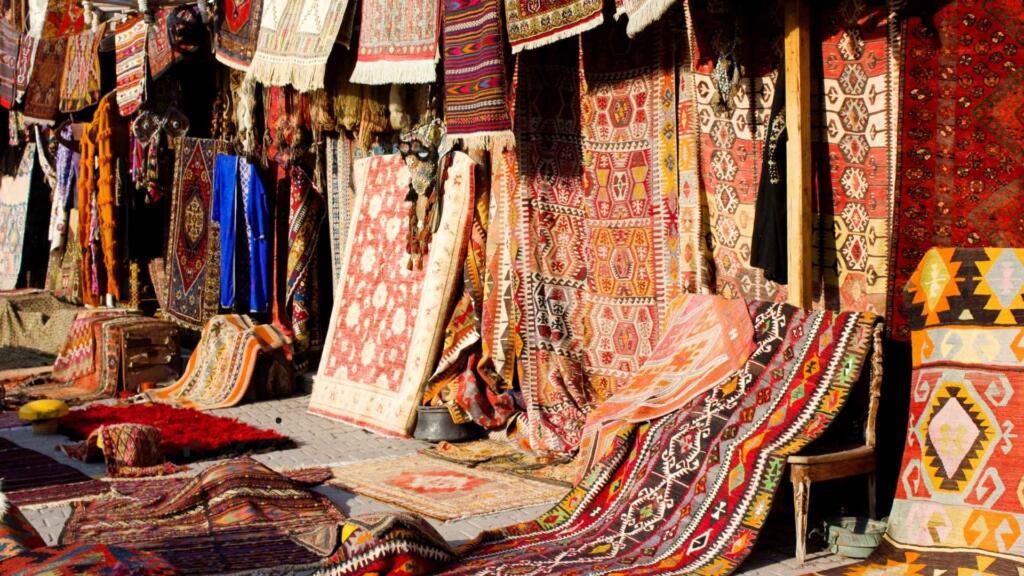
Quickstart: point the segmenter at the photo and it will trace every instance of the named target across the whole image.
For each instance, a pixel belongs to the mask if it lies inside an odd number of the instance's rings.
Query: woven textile
[[[38,351],[47,355],[56,355],[62,347],[69,330],[80,309],[60,301],[47,292],[39,291],[24,294],[4,295],[0,298],[0,348],[19,348]]]
[[[389,435],[409,435],[423,386],[433,370],[441,344],[445,320],[461,271],[473,197],[473,160],[461,153],[455,155],[444,185],[443,211],[422,269],[407,270],[406,237],[409,210],[403,200],[408,190],[411,175],[400,155],[375,156],[357,160],[354,167],[356,194],[353,207],[353,217],[325,348],[314,384],[309,411]]]
[[[136,112],[145,100],[146,70],[146,50],[148,26],[142,17],[137,17],[117,27],[115,35],[116,56],[117,102],[121,116],[127,117]]]
[[[928,251],[908,281],[903,298],[911,331],[913,369],[908,427],[897,489],[884,542],[866,562],[828,572],[832,574],[901,573],[943,573],[1015,574],[1024,570],[1024,540],[1021,536],[1024,506],[1016,492],[1024,480],[1021,453],[1012,432],[1024,424],[1024,365],[1019,346],[1024,318],[1024,249],[979,248],[975,249],[934,248]]]
[[[585,414],[624,385],[657,343],[667,303],[680,290],[675,165],[675,83],[668,27],[658,25],[630,42],[619,27],[610,27],[583,36],[585,94],[578,95],[580,75],[567,63],[577,61],[571,45],[530,55],[521,67],[519,111],[524,121],[517,121],[520,183],[519,242],[524,253],[525,315],[522,388],[528,416],[530,444],[536,450],[570,451],[578,445]]]
[[[750,553],[783,475],[785,458],[821,434],[841,408],[866,359],[872,339],[873,319],[853,313],[806,312],[781,304],[756,303],[751,306],[757,349],[744,367],[724,383],[694,398],[686,407],[654,421],[622,430],[608,453],[561,502],[537,520],[482,535],[483,544],[470,551],[449,574],[586,574],[622,572],[632,574],[728,574]]]
[[[30,190],[32,186],[32,175],[36,157],[36,144],[28,143],[25,147],[15,175],[0,177],[0,290],[10,290],[16,287],[21,268],[28,212]]]
[[[38,43],[38,39],[26,34],[22,34],[19,46],[15,81],[17,96],[19,100],[23,97],[27,89],[32,72],[35,55]]]
[[[249,391],[254,379],[262,379],[254,388],[287,388],[274,395],[290,392],[291,376],[283,366],[290,356],[288,341],[273,325],[256,325],[248,316],[220,315],[212,318],[204,328],[200,341],[192,355],[181,378],[169,387],[153,390],[148,393],[149,399],[202,410],[231,407],[239,403]],[[260,361],[273,365],[274,369],[256,370]]]
[[[56,576],[109,576],[125,574],[144,574],[148,576],[174,576],[179,573],[165,560],[152,554],[145,554],[129,548],[90,544],[37,548],[4,561],[0,562],[0,572],[8,576],[33,576],[41,574]]]
[[[98,50],[103,31],[87,32],[67,38],[67,51],[61,80],[59,108],[61,112],[75,112],[97,103],[100,96],[101,83]]]
[[[57,115],[60,102],[62,72],[64,68],[67,38],[41,39],[35,51],[35,59],[25,97],[24,112],[26,119],[48,124],[53,122]]]
[[[440,56],[439,33],[442,5],[441,0],[411,0],[399,6],[387,0],[364,0],[361,5],[362,15],[357,54],[357,60],[350,79],[353,83],[377,85],[384,84],[430,83],[436,80],[436,64]]]
[[[102,309],[98,310],[84,310],[78,314],[66,332],[66,336],[54,364],[54,378],[63,381],[70,381],[95,372],[96,368],[96,345],[99,339],[98,325],[107,320],[123,317],[129,311],[117,309]]]
[[[45,21],[43,25],[41,38],[64,37],[84,32],[85,27],[84,10],[79,0],[41,0],[45,13]]]
[[[548,0],[544,2],[533,2],[529,0],[505,0],[505,18],[509,41],[514,54],[526,49],[534,49],[568,37],[574,36],[600,25],[603,21],[602,2],[598,0]]]
[[[218,229],[211,220],[214,160],[217,154],[228,152],[225,144],[213,140],[182,138],[176,141],[176,165],[171,209],[172,213],[167,255],[168,281],[167,307],[163,310],[170,318],[188,328],[200,330],[218,310],[219,294],[219,240]]]
[[[487,144],[493,140],[499,143],[509,143],[512,136],[506,89],[504,54],[504,43],[499,0],[447,0],[445,4],[443,29],[445,52],[444,64],[445,122],[448,136],[461,138],[470,145]]]
[[[168,20],[172,13],[172,9],[167,8],[157,11],[154,24],[148,27],[146,43],[146,55],[150,77],[156,79],[170,67],[180,55],[173,49],[168,29]]]
[[[439,568],[456,557],[442,536],[423,518],[411,514],[373,513],[350,519],[341,526],[342,539],[338,551],[325,561],[321,569],[314,576],[334,576],[387,574],[391,576],[423,576],[436,573]]]
[[[0,24],[0,106],[10,109],[13,105],[17,96],[16,80],[17,74],[18,57],[21,41],[21,34],[5,18]]]
[[[280,571],[315,567],[321,557],[295,540],[303,534],[334,527],[345,519],[328,499],[247,457],[212,466],[182,488],[176,483],[166,484],[170,489],[161,490],[156,484],[152,489],[129,498],[114,495],[86,504],[74,506],[61,537],[62,543],[130,544],[134,548],[162,555],[184,574],[233,573],[252,570],[276,568]]]
[[[486,266],[483,291],[483,305],[480,314],[482,355],[489,359],[501,384],[507,387],[512,385],[518,352],[522,347],[517,320],[521,303],[514,298],[514,287],[521,284],[516,265],[517,248],[516,231],[518,198],[517,191],[516,154],[514,150],[491,153],[490,207],[488,211],[488,227],[484,261]]]
[[[10,502],[22,507],[46,503],[53,503],[92,497],[108,491],[105,483],[93,479],[76,469],[39,452],[23,448],[5,438],[0,438],[0,477],[4,478],[3,485],[4,494]]]
[[[317,244],[325,215],[324,197],[313,186],[308,176],[299,166],[291,168],[289,181],[288,246],[285,285],[285,304],[290,316],[295,350],[299,353],[322,347],[323,339],[318,324]]]
[[[45,544],[43,540],[17,507],[8,501],[7,497],[0,492],[0,562],[22,554],[33,548],[43,547]]]
[[[240,70],[247,70],[256,49],[262,15],[263,0],[225,0],[217,29],[215,57],[220,62],[232,68]]]
[[[326,163],[327,203],[327,214],[332,260],[332,279],[335,289],[339,283],[344,250],[347,243],[352,214],[352,207],[354,192],[352,178],[353,152],[353,141],[343,134],[339,138],[327,137],[326,143],[325,159]]]
[[[634,37],[648,26],[662,17],[674,3],[668,0],[615,0],[615,18],[620,20],[624,15],[628,19],[626,23],[626,32],[630,37]]]
[[[570,458],[555,459],[522,451],[508,441],[486,439],[459,443],[442,442],[418,451],[423,455],[448,461],[467,467],[522,476],[567,487],[573,486],[576,468]]]
[[[255,80],[265,85],[278,86],[291,85],[301,93],[323,88],[327,63],[346,12],[347,0],[308,0],[301,2],[286,0],[264,0],[256,49],[248,70]],[[364,18],[364,31],[368,24]]]
[[[893,246],[894,260],[892,318],[890,324],[895,338],[907,339],[908,326],[899,291],[925,253],[931,246],[1024,246],[1024,218],[1018,208],[1024,200],[1024,46],[1024,7],[1006,0],[981,2],[947,2],[932,15],[910,17],[907,23],[902,95],[901,180]],[[980,61],[976,55],[988,55]]]
[[[441,520],[451,520],[523,508],[556,501],[566,494],[567,487],[489,471],[464,467],[447,461],[418,454],[364,461],[332,469],[334,477],[329,484]]]
[[[166,462],[160,446],[161,438],[160,430],[152,426],[137,424],[114,424],[98,427],[81,445],[61,446],[67,455],[85,460],[90,460],[93,453],[99,453],[105,461],[108,477],[133,477],[156,476],[181,472],[188,468]]]

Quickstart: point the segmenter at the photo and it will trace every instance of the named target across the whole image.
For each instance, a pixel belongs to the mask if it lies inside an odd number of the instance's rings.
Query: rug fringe
[[[242,72],[247,72],[250,66],[241,64],[241,63],[221,54],[220,52],[215,52],[215,59],[222,64],[228,67]]]
[[[479,149],[495,151],[501,151],[513,149],[515,146],[515,137],[513,131],[509,130],[493,131],[485,131],[462,134],[446,134],[447,139],[461,141],[467,149]]]
[[[324,88],[324,79],[326,72],[326,61],[304,62],[300,64],[291,61],[281,62],[257,53],[249,67],[249,72],[256,81],[262,84],[272,86],[285,86],[290,85],[300,92],[308,92]]]
[[[420,60],[396,62],[392,61],[357,61],[350,78],[350,82],[357,84],[372,85],[399,84],[424,84],[436,82],[436,64],[434,59],[430,60]]]
[[[542,47],[560,40],[576,36],[599,26],[604,22],[603,13],[598,12],[595,16],[574,26],[550,35],[547,35],[536,39],[513,44],[511,50],[514,55],[524,50],[530,50]]]
[[[634,12],[625,12],[628,17],[626,28],[626,33],[629,38],[633,38],[650,25],[660,19],[671,6],[675,3],[674,0],[647,0]]]

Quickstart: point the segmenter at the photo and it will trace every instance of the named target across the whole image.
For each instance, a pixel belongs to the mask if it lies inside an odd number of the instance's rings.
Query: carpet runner
[[[0,437],[0,476],[3,480],[2,486],[3,492],[12,503],[21,507],[44,504],[49,504],[93,497],[108,491],[108,486],[100,480],[96,480],[76,469],[39,452],[22,447],[7,439]]]

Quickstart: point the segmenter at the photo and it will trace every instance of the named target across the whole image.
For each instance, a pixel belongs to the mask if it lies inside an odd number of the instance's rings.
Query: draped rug
[[[489,358],[502,386],[511,388],[517,363],[516,359],[522,348],[522,342],[518,328],[522,299],[516,297],[517,289],[522,284],[517,260],[519,255],[516,231],[518,212],[516,153],[514,149],[491,153],[490,206],[488,212],[488,227],[484,261],[486,266],[484,277],[483,295],[484,303],[480,313],[481,335],[481,348],[484,356]]]
[[[294,348],[297,354],[322,348],[323,336],[318,324],[319,320],[317,248],[320,232],[325,215],[325,201],[320,191],[315,188],[303,169],[294,165],[289,172],[289,201],[285,287],[285,305],[289,314]]]
[[[183,138],[176,141],[176,160],[173,193],[171,204],[171,224],[166,258],[169,282],[165,312],[170,319],[190,329],[200,330],[218,310],[219,296],[219,240],[218,229],[211,220],[214,160],[218,153],[227,153],[227,146],[221,142],[203,139]]]
[[[67,41],[67,51],[61,76],[59,110],[66,113],[76,112],[97,103],[100,96],[101,80],[98,50],[105,26],[94,32],[85,32],[69,37]]]
[[[1020,530],[1024,520],[1024,507],[1017,493],[1024,479],[1024,468],[1020,464],[1022,452],[1012,432],[1024,424],[1024,364],[1018,347],[1024,319],[1024,249],[976,248],[934,248],[928,251],[913,273],[904,291],[905,315],[909,319],[913,368],[908,426],[899,481],[884,541],[865,562],[824,572],[835,576],[875,573],[939,574],[944,573],[1018,574],[1024,571],[1024,539]]]
[[[456,557],[443,537],[424,519],[410,514],[372,513],[350,519],[340,528],[342,536],[338,551],[325,561],[321,569],[314,576],[335,576],[384,574],[408,576],[423,576],[436,573],[439,568]]]
[[[23,113],[26,118],[42,123],[51,124],[56,118],[60,101],[61,74],[64,69],[67,42],[66,38],[40,39],[35,52],[35,58],[26,93]]]
[[[323,88],[327,62],[346,12],[347,0],[309,0],[302,2],[287,0],[264,0],[256,49],[248,69],[255,80],[265,85],[277,86],[292,85],[299,93]],[[403,14],[413,14],[404,10],[396,11]],[[369,27],[364,18],[364,30]]]
[[[27,89],[33,66],[38,39],[23,33],[19,44],[15,78],[16,94],[19,100],[23,97]]]
[[[29,293],[0,296],[0,350],[7,348],[20,348],[38,351],[46,355],[56,356],[61,349],[70,328],[79,312],[78,308],[60,301],[51,294],[43,291],[35,291]]]
[[[13,105],[17,96],[16,80],[18,56],[21,42],[21,33],[5,19],[0,24],[0,106],[10,109]]]
[[[354,169],[355,195],[353,215],[324,353],[314,383],[309,411],[385,434],[403,436],[411,432],[423,385],[430,376],[439,353],[447,313],[455,291],[462,264],[473,199],[473,161],[463,153],[455,154],[444,184],[444,200],[439,225],[431,241],[426,261],[421,269],[407,269],[406,234],[408,227],[408,208],[403,200],[409,189],[410,173],[400,155],[375,156],[357,160]]]
[[[571,458],[552,458],[520,450],[511,442],[504,440],[483,439],[469,442],[451,443],[444,441],[420,450],[420,454],[458,464],[465,467],[517,475],[570,488],[575,480],[575,469]]]
[[[262,15],[263,0],[226,0],[217,26],[215,56],[218,61],[232,68],[244,71],[248,69],[257,45]]]
[[[448,136],[460,138],[470,146],[486,145],[493,141],[497,144],[510,144],[512,136],[506,89],[504,53],[504,41],[499,0],[449,0],[445,3],[444,18],[444,91],[445,122]]]
[[[568,574],[627,573],[633,575],[677,573],[730,573],[749,554],[771,507],[772,500],[783,479],[786,458],[820,435],[835,417],[864,365],[872,339],[874,317],[852,313],[810,312],[782,304],[752,303],[750,307],[755,332],[755,351],[745,365],[730,378],[693,399],[680,409],[653,421],[621,429],[610,448],[562,502],[536,520],[485,534],[447,574]]]
[[[172,47],[168,26],[169,19],[174,9],[166,8],[156,12],[154,24],[148,28],[146,43],[146,57],[150,79],[157,79],[182,55]]]
[[[513,54],[523,50],[537,48],[565,38],[571,37],[598,26],[603,22],[602,2],[598,0],[551,0],[547,2],[533,2],[529,0],[504,0],[506,27]]]
[[[118,108],[122,117],[127,117],[136,112],[145,100],[146,74],[146,49],[148,25],[142,17],[137,17],[117,27],[115,35],[117,88],[116,92]]]
[[[177,382],[167,387],[149,391],[146,395],[152,400],[202,410],[231,407],[239,403],[249,393],[257,393],[263,397],[274,397],[286,395],[292,391],[293,375],[290,369],[290,349],[288,341],[274,326],[267,324],[256,325],[248,316],[232,315],[219,315],[212,318],[204,328],[200,341],[190,358],[184,373]]]
[[[141,424],[128,423],[101,426],[92,432],[86,440],[78,444],[59,446],[70,457],[86,461],[94,460],[105,461],[107,476],[111,478],[142,477],[167,475],[187,471],[188,467],[180,466],[167,462],[160,446],[161,434],[158,428]]]
[[[336,535],[336,526],[346,519],[327,498],[251,459],[243,458],[212,466],[182,488],[171,482],[163,491],[157,485],[130,498],[114,494],[89,503],[75,504],[60,539],[62,544],[94,543],[131,545],[135,549],[155,553],[167,559],[183,574],[235,573],[245,571],[275,568],[281,571],[316,567],[324,555],[301,543],[323,530]],[[327,552],[333,551],[335,541]]]
[[[482,469],[466,467],[440,459],[417,454],[403,456],[366,460],[334,468],[331,485],[389,503],[420,514],[446,521],[524,508],[556,501],[565,495],[567,487]]]
[[[378,85],[382,84],[431,83],[435,81],[436,65],[440,55],[439,42],[439,32],[442,5],[439,0],[410,0],[399,8],[388,0],[364,0],[361,7],[362,14],[357,53],[357,60],[351,76],[352,83]]]
[[[669,27],[659,24],[632,41],[626,38],[621,26],[612,26],[584,35],[582,52],[586,90],[581,96],[577,49],[568,43],[528,55],[520,68],[517,132],[520,181],[519,244],[524,253],[525,314],[522,389],[528,417],[530,445],[535,450],[570,451],[578,445],[585,414],[625,384],[657,343],[667,303],[679,290],[675,153],[676,87]]]
[[[932,14],[908,17],[903,68],[900,201],[895,223],[892,318],[891,325],[894,337],[908,338],[908,321],[903,312],[902,294],[895,290],[905,283],[924,254],[931,246],[1024,246],[1024,220],[1018,207],[1024,202],[1024,35],[1024,7],[1008,0],[980,2],[950,1]]]
[[[21,267],[26,228],[30,192],[32,185],[32,175],[36,157],[36,144],[28,143],[25,147],[14,175],[0,177],[0,290],[10,290],[16,287]]]
[[[332,261],[332,284],[336,288],[339,283],[343,257],[352,216],[353,188],[352,181],[353,141],[343,134],[337,138],[329,137],[326,140],[325,160],[327,173],[326,177],[327,189],[327,213]]]
[[[4,494],[10,502],[21,507],[93,497],[108,491],[108,486],[101,481],[95,480],[76,469],[39,452],[24,448],[4,438],[0,438],[0,478],[4,478],[3,485]]]

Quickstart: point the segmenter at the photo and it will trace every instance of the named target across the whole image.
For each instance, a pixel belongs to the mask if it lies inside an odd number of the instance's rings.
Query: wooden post
[[[784,62],[787,141],[786,159],[787,189],[788,272],[788,289],[789,303],[806,308],[812,304],[812,233],[811,171],[810,66],[810,25],[808,0],[785,0],[785,21]]]

